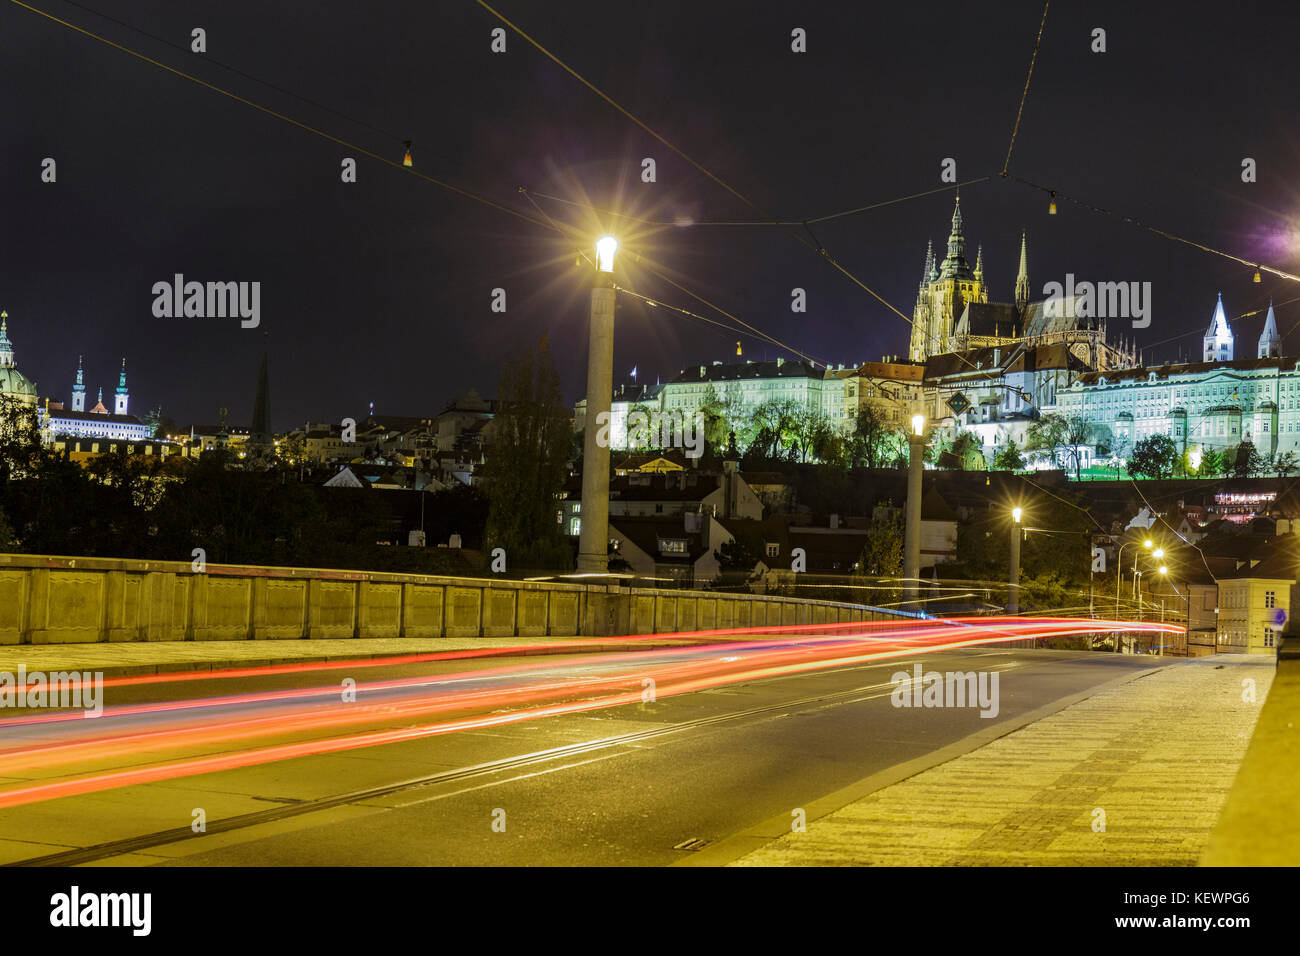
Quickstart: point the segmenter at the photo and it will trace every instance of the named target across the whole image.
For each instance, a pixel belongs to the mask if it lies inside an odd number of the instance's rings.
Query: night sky
[[[354,153],[4,1],[0,3],[0,296],[21,369],[53,400],[68,400],[79,354],[84,354],[90,403],[99,384],[110,395],[125,354],[135,415],[157,406],[180,424],[250,418],[261,348],[270,345],[271,403],[275,428],[366,414],[429,415],[468,387],[495,396],[501,362],[549,332],[568,402],[584,392],[589,266],[575,267],[576,242],[358,155],[358,183],[340,182],[340,160]],[[775,218],[802,220],[939,187],[941,160],[955,157],[959,181],[1000,172],[1041,16],[1041,3],[578,2],[493,4],[581,74]],[[538,217],[517,187],[653,219],[756,220],[756,213],[687,164],[509,30],[505,55],[489,50],[497,20],[471,0],[279,3],[244,0],[90,0],[89,6],[184,48],[176,49],[62,0],[33,0],[34,6],[369,150],[400,160],[403,139],[414,141],[415,169]],[[1237,255],[1300,273],[1300,136],[1295,4],[1089,2],[1053,2],[1011,165],[1011,172]],[[993,301],[1011,301],[1021,229],[1027,229],[1034,296],[1052,279],[1135,280],[1153,283],[1153,323],[1136,336],[1149,361],[1197,353],[1220,290],[1230,317],[1300,296],[1296,283],[1250,270],[1062,201],[1051,218],[1045,194],[998,178],[961,191],[971,262],[981,242]],[[855,363],[907,350],[908,325],[829,266],[782,227],[651,227],[539,198],[546,213],[595,237],[605,230],[683,285],[820,361]],[[849,269],[910,317],[927,239],[945,242],[954,198],[950,191],[814,226],[815,238]],[[684,366],[734,358],[737,334],[619,297],[615,381],[636,364],[641,381],[668,380]],[[262,282],[262,328],[243,330],[237,319],[153,317],[151,286],[180,272],[193,279]],[[617,278],[628,287],[727,322],[624,257]],[[1300,301],[1276,309],[1289,353],[1300,353]],[[1238,357],[1253,355],[1263,313],[1234,322]],[[791,357],[773,345],[745,339],[746,358]],[[207,57],[188,52],[193,27],[207,29]],[[791,288],[807,289],[808,313],[790,312]],[[214,59],[298,95],[287,95],[213,64]],[[1093,27],[1107,29],[1107,53],[1089,52]],[[790,52],[792,28],[807,30],[808,53]],[[1259,182],[1241,182],[1241,159],[1256,158]],[[656,158],[657,183],[640,182],[642,157]],[[39,181],[44,157],[57,159],[57,184]],[[490,311],[493,288],[507,289],[507,313]]]

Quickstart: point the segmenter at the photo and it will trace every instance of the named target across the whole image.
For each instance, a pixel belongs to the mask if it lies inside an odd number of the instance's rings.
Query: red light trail
[[[355,699],[345,701],[342,685],[282,689],[170,701],[109,706],[90,724],[75,711],[33,714],[0,722],[12,744],[0,749],[0,774],[34,778],[0,787],[0,808],[182,777],[638,703],[649,686],[654,700],[742,682],[1012,641],[1112,631],[1175,632],[1175,625],[1070,618],[983,617],[720,630],[676,635],[643,635],[540,645],[549,652],[602,651],[563,659],[355,683]],[[156,675],[123,679],[109,686],[247,678],[442,662],[538,651],[539,645],[419,655]],[[695,641],[679,646],[609,653],[602,649],[668,638]],[[178,758],[177,751],[217,751]],[[745,640],[755,634],[777,635],[765,640]]]

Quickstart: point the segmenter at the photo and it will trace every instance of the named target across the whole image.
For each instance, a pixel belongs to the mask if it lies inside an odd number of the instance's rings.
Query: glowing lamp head
[[[1017,506],[1012,509],[1012,516],[1015,523],[1020,523],[1023,513],[1022,508]]]
[[[925,417],[921,414],[916,414],[911,418],[911,423],[914,435],[919,436],[923,435],[925,424]]]
[[[1156,548],[1153,553],[1153,557],[1156,559],[1162,559],[1165,553],[1162,548]]]
[[[1167,575],[1168,571],[1167,567],[1162,564],[1159,568],[1159,572],[1161,576]]]
[[[614,259],[618,246],[617,240],[611,236],[603,236],[596,243],[596,250],[599,270],[608,273],[612,272]]]
[[[1143,547],[1150,550],[1153,546],[1153,542],[1150,538],[1143,541]]]

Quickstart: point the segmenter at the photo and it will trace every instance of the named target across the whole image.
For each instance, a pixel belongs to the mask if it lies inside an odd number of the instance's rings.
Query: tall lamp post
[[[909,451],[909,465],[907,489],[903,576],[904,576],[905,604],[914,605],[917,600],[918,590],[920,554],[922,478],[925,440],[925,416],[917,413],[911,420],[912,428],[908,435]]]
[[[615,289],[612,275],[614,256],[619,243],[611,236],[604,236],[596,244],[598,270],[593,285],[591,299],[588,374],[586,399],[587,417],[585,426],[579,543],[577,570],[581,573],[604,574],[608,569],[608,527],[610,450],[607,443],[602,447],[597,441],[601,423],[608,420],[612,402],[614,309]]]
[[[1007,609],[1008,615],[1015,615],[1019,612],[1018,597],[1020,562],[1022,509],[1017,506],[1012,509],[1012,522],[1011,529],[1010,552],[1009,591]]]
[[[1117,570],[1116,599],[1116,608],[1115,615],[1118,620],[1120,611],[1120,593],[1122,585],[1122,554],[1124,549],[1130,546],[1138,544],[1135,542],[1129,542],[1120,546],[1117,556],[1116,564]],[[1145,539],[1142,543],[1143,548],[1150,549],[1153,547],[1153,541],[1150,539]],[[1137,558],[1135,554],[1134,563],[1134,580],[1136,583],[1136,568]]]

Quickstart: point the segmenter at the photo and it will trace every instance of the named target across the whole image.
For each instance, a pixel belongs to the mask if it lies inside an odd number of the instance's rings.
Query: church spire
[[[72,411],[79,412],[85,412],[85,396],[86,392],[84,380],[83,357],[79,355],[77,372],[72,394]]]
[[[1281,339],[1276,324],[1272,300],[1270,303],[1262,333],[1258,342],[1257,353],[1258,358],[1281,357]]]
[[[1022,230],[1022,239],[1019,266],[1015,288],[1015,301],[1018,311],[1023,313],[1027,306],[1031,295],[1029,283],[1027,264],[1027,241],[1026,234]]]
[[[1220,291],[1218,301],[1208,330],[1203,339],[1203,362],[1233,361],[1233,336],[1228,325]]]
[[[965,257],[965,240],[963,230],[963,219],[960,207],[960,198],[958,193],[953,211],[951,230],[948,240],[946,256],[939,269],[940,278],[974,278]]]
[[[128,405],[129,399],[128,390],[126,382],[126,361],[123,357],[118,386],[116,387],[114,414],[124,415],[128,414]]]
[[[927,249],[920,286],[923,288],[928,282],[932,281],[932,275],[934,268],[934,263],[933,244],[932,240],[927,240]]]
[[[13,367],[15,364],[15,355],[10,341],[7,335],[7,310],[0,313],[0,368]]]
[[[977,258],[973,273],[974,277],[977,281],[983,281],[982,244],[977,247]]]

